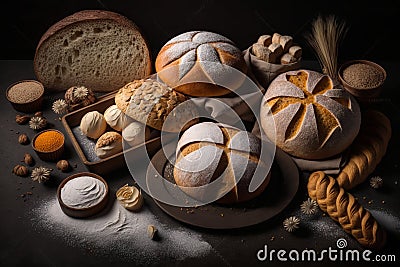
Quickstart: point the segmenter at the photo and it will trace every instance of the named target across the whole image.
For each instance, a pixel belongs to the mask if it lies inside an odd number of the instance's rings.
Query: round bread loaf
[[[225,95],[236,89],[243,83],[245,75],[237,75],[237,72],[233,72],[232,67],[244,73],[247,73],[247,66],[244,60],[242,53],[234,44],[234,43],[225,37],[215,33],[202,31],[191,31],[177,36],[166,43],[162,48],[157,56],[155,65],[158,75],[165,83],[179,92],[183,93],[190,96],[218,96]],[[218,81],[223,81],[224,87],[214,84]]]
[[[192,102],[188,101],[188,98],[182,94],[173,90],[164,84],[154,80],[149,79],[145,80],[136,80],[127,84],[116,93],[115,102],[118,108],[128,116],[138,121],[155,129],[170,132],[179,132],[197,121],[198,114],[195,106]],[[164,123],[168,116],[168,123],[164,124]],[[174,109],[179,105],[178,111]]]
[[[270,85],[262,101],[260,115],[262,128],[269,139],[275,141],[277,146],[289,154],[304,159],[324,159],[341,153],[352,143],[359,131],[361,120],[361,116],[359,106],[355,99],[341,87],[335,85],[330,77],[314,71],[306,70],[298,70],[284,73],[275,78]],[[275,136],[273,127],[277,127]]]
[[[181,137],[178,143],[176,151],[176,162],[174,168],[174,179],[177,185],[185,192],[193,197],[203,199],[211,197],[215,197],[219,203],[227,204],[247,201],[254,198],[262,193],[268,185],[270,178],[270,172],[260,160],[261,148],[261,140],[252,134],[230,126],[208,122],[204,122],[195,125],[186,130]],[[249,186],[257,167],[261,168],[261,172],[265,177],[259,187],[254,192],[249,192]],[[218,183],[216,190],[210,187],[203,190],[203,186],[209,185],[214,182]]]
[[[100,10],[83,10],[66,17],[53,25],[44,34],[37,45],[34,61],[34,69],[37,79],[43,83],[46,89],[61,91],[78,84],[88,87],[95,91],[114,91],[133,80],[147,77],[151,72],[151,62],[149,48],[139,29],[132,21],[121,15],[113,12]]]
[[[115,132],[105,132],[97,141],[95,147],[95,152],[98,157],[102,159],[105,158],[109,157],[122,151],[123,150],[122,143],[122,137],[119,133]]]

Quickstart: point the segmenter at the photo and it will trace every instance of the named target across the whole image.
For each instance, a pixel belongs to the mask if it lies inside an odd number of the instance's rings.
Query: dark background
[[[2,30],[0,46],[0,59],[33,59],[35,48],[42,34],[53,24],[59,20],[77,11],[85,9],[103,9],[117,12],[126,16],[138,25],[149,42],[154,58],[164,43],[179,33],[197,29],[213,31],[224,35],[232,40],[243,50],[256,41],[259,35],[277,32],[287,35],[292,35],[304,48],[304,59],[315,59],[313,52],[306,44],[304,34],[310,30],[310,23],[320,14],[325,15],[334,14],[346,21],[349,26],[349,30],[340,48],[340,60],[350,59],[389,60],[400,60],[400,54],[396,40],[400,35],[399,25],[397,16],[400,12],[395,1],[326,1],[322,0],[312,1],[266,0],[262,1],[246,0],[233,0],[229,1],[205,0],[194,1],[182,0],[175,1],[135,0],[80,0],[64,1],[52,0],[30,1],[20,0],[2,1],[1,10]]]

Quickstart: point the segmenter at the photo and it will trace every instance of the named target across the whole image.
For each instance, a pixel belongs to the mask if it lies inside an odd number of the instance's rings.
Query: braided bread
[[[349,154],[349,161],[343,168],[336,179],[340,187],[342,187],[347,190],[353,188],[364,181],[375,169],[385,154],[391,135],[391,127],[390,120],[385,115],[380,112],[371,110],[365,112],[363,115],[363,119],[361,126],[360,132],[354,142],[350,147]]]
[[[370,213],[359,204],[352,195],[348,193],[342,188],[338,184],[335,179],[325,174],[324,172],[319,171],[311,174],[307,186],[309,195],[311,199],[316,200],[320,208],[325,212],[327,212],[330,217],[341,225],[346,232],[350,234],[362,245],[369,248],[373,248],[377,249],[384,246],[386,239],[386,232],[377,222]]]

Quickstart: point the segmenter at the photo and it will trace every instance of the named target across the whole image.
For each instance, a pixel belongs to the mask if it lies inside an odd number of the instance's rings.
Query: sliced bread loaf
[[[151,63],[149,50],[145,40],[138,28],[133,22],[123,16],[113,12],[96,10],[84,10],[67,17],[50,27],[40,40],[35,53],[34,68],[37,79],[43,83],[49,90],[64,90],[75,85],[83,85],[95,91],[112,91],[120,88],[128,82],[148,76],[151,72]]]

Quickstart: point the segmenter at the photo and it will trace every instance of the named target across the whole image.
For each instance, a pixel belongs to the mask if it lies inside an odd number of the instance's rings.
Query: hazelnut
[[[17,114],[15,119],[16,123],[22,125],[28,123],[29,119],[30,121],[30,116],[25,115],[21,115]]]
[[[25,145],[29,144],[29,139],[27,135],[25,134],[21,134],[18,138],[18,142],[23,145]]]
[[[25,177],[28,176],[28,170],[25,166],[21,165],[17,165],[14,167],[12,172],[16,175],[21,177]]]
[[[158,232],[157,228],[153,225],[148,225],[147,232],[149,238],[153,240],[157,239]]]
[[[66,160],[62,160],[58,161],[56,165],[57,169],[61,170],[63,172],[67,172],[70,168],[69,162]]]
[[[35,165],[34,164],[34,160],[32,156],[28,153],[25,153],[23,162],[28,165],[31,166]]]

